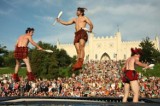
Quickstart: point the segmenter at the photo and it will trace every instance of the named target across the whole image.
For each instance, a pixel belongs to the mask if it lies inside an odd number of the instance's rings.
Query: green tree
[[[2,46],[0,43],[0,67],[4,66],[5,60],[4,59],[4,55],[7,55],[8,53],[7,49],[6,51],[6,46]]]
[[[4,60],[2,56],[0,56],[0,67],[4,66]]]
[[[160,61],[160,52],[159,51],[155,49],[153,42],[151,41],[149,37],[146,37],[140,44],[139,46],[143,49],[142,50],[143,55],[141,57],[141,61],[145,62],[154,63]]]
[[[61,77],[70,77],[72,74],[73,73],[75,72],[71,71],[72,69],[72,64],[75,63],[76,59],[76,56],[75,56],[72,58],[70,57],[64,49],[59,49],[61,50],[57,49],[56,48],[56,52],[57,56],[56,54],[57,58],[56,56],[58,62],[59,72],[58,76],[59,75]]]
[[[35,49],[37,48],[34,48],[30,50],[30,54],[31,66],[34,73],[39,77],[46,78],[50,78],[48,79],[53,78],[57,76],[53,76],[56,75],[57,72],[58,74],[57,70],[58,72],[58,67],[55,53],[47,53],[43,51],[39,51]],[[51,44],[39,42],[38,44],[43,48],[48,49],[50,49],[54,51],[54,47]]]
[[[35,49],[37,48],[32,48],[30,51],[29,55],[31,63],[32,70],[37,76],[38,77],[51,79],[59,77],[59,76],[64,77],[68,76],[69,74],[68,75],[69,71],[69,68],[67,68],[71,63],[72,58],[67,54],[65,50],[61,50],[57,49],[57,47],[52,45],[48,43],[39,42],[38,44],[43,48],[46,49],[50,49],[54,51],[53,53],[47,53],[43,51],[39,51]]]
[[[61,67],[65,67],[70,65],[71,63],[71,58],[67,53],[65,50],[61,49],[62,50],[57,49],[56,52],[56,57],[58,62],[58,66]]]
[[[9,51],[6,50],[6,46],[2,46],[0,43],[0,54],[7,53]]]
[[[14,53],[13,51],[9,51],[9,52],[3,55],[4,62],[4,66],[13,68],[15,66],[15,62]]]

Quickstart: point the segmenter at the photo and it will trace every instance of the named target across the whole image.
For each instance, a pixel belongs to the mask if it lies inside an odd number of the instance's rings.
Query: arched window
[[[100,60],[110,60],[110,56],[105,52],[106,53],[103,53]]]

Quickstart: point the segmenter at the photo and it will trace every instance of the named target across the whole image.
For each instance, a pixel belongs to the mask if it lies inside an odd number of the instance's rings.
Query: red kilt
[[[88,34],[87,33],[84,29],[80,29],[79,31],[75,32],[74,44],[77,43],[79,43],[80,39],[84,39],[87,43],[88,38]]]
[[[17,59],[23,59],[27,57],[28,55],[28,47],[16,47],[14,53],[14,57]]]
[[[124,74],[122,80],[124,83],[130,83],[130,81],[138,80],[138,73],[134,70],[128,70],[124,71]]]

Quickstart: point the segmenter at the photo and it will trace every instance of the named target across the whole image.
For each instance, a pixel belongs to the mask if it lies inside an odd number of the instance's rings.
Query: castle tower
[[[159,37],[157,35],[155,38],[155,48],[159,50],[160,50],[159,45],[160,45],[159,41]]]
[[[60,43],[59,38],[56,43],[57,49],[60,45]]]
[[[115,35],[115,36],[117,40],[117,50],[115,56],[116,54],[116,60],[119,60],[121,58],[121,54],[120,56],[121,52],[120,54],[121,50],[121,44],[122,46],[121,42],[122,44],[121,37],[121,33],[118,31]]]

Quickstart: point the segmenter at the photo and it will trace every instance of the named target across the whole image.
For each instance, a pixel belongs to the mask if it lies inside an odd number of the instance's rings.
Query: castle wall
[[[122,41],[121,38],[121,34],[122,33],[118,32],[113,36],[107,37],[109,36],[103,37],[95,37],[93,33],[91,34],[89,34],[89,39],[87,43],[86,42],[85,51],[85,59],[88,60],[100,60],[103,54],[106,53],[108,54],[110,59],[115,60],[121,60],[126,59],[131,56],[130,50],[133,46],[133,48],[137,47],[138,48],[141,41]],[[74,46],[73,44],[60,44],[58,41],[57,46],[57,48],[66,50],[68,54],[72,57],[77,54]],[[159,51],[159,41],[157,37],[156,39],[152,41],[155,45],[155,49],[156,47]]]

